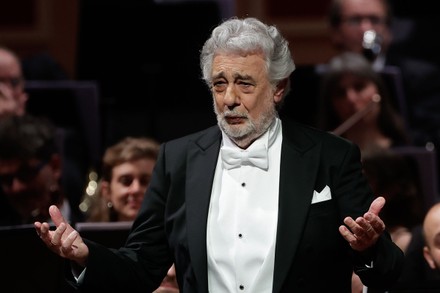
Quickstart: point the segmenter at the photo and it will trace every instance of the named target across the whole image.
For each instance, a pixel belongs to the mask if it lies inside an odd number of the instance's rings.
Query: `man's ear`
[[[283,98],[285,91],[286,91],[289,80],[289,78],[286,78],[282,80],[277,84],[276,89],[274,95],[274,102],[277,104],[281,102]]]
[[[432,256],[428,247],[426,246],[424,246],[423,249],[423,255],[425,259],[429,265],[431,269],[436,269],[436,264]]]

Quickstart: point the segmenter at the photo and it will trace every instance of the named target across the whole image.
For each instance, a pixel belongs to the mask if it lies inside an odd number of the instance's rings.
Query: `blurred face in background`
[[[47,221],[49,217],[48,210],[49,206],[56,203],[55,195],[59,192],[59,179],[61,175],[61,169],[59,157],[54,156],[50,161],[34,159],[28,161],[12,160],[0,160],[0,179],[1,187],[10,204],[18,213],[23,220],[23,224],[27,224],[32,223],[37,220]]]
[[[341,23],[336,27],[332,27],[332,39],[336,47],[343,51],[349,51],[359,53],[363,52],[362,44],[364,32],[368,30],[374,30],[383,40],[382,47],[387,48],[391,40],[391,35],[390,30],[386,21],[386,9],[382,0],[340,0],[342,10],[341,13]]]
[[[26,105],[27,97],[26,93],[24,91],[24,80],[22,74],[21,65],[15,56],[8,51],[0,48],[0,111],[2,107],[2,103],[8,102],[8,112],[12,112],[14,114],[20,115],[24,114]]]
[[[424,251],[423,249],[424,256],[427,262],[432,269],[440,270],[440,204],[436,204],[429,210],[425,217],[423,225],[423,230],[425,242]]]
[[[112,204],[114,210],[118,216],[118,221],[133,221],[137,215],[146,191],[149,185],[154,166],[156,161],[152,159],[140,159],[134,161],[126,162],[116,166],[112,170],[112,177],[111,182],[102,181],[101,186],[102,195],[106,200]]]
[[[374,96],[378,94],[378,88],[372,81],[350,74],[343,74],[339,80],[334,90],[331,94],[332,107],[342,123],[354,114],[362,110],[370,104]],[[379,103],[376,103],[372,110],[364,116],[363,121],[368,122],[376,120],[379,114],[380,108]]]

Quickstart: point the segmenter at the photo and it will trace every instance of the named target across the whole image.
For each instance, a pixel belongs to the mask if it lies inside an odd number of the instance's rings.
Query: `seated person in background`
[[[331,59],[320,86],[321,96],[321,103],[318,127],[335,133],[352,141],[358,145],[363,153],[377,148],[386,149],[399,145],[405,145],[410,143],[402,118],[392,106],[389,100],[388,91],[379,74],[373,70],[370,63],[360,54],[346,52]]]
[[[43,67],[43,61],[41,66],[30,66],[33,68],[24,68],[23,63],[15,52],[5,47],[0,46],[0,118],[10,115],[22,115],[26,113],[33,115],[29,108],[29,92],[25,92],[25,82],[31,78],[41,80],[46,79],[50,76],[42,76],[43,71],[36,70]],[[86,176],[86,170],[89,166],[84,167],[84,157],[82,154],[82,148],[77,147],[78,142],[74,143],[70,140],[74,137],[70,132],[65,131],[64,127],[57,124],[52,119],[51,121],[57,128],[58,136],[61,141],[59,145],[59,152],[62,158],[63,164],[63,174],[65,174],[62,184],[70,202],[72,217],[76,219],[81,219],[82,215],[78,207],[79,199],[82,193],[82,190]],[[30,73],[35,71],[35,75]],[[59,115],[64,115],[60,112]],[[78,139],[75,140],[82,140],[82,138]],[[73,147],[69,146],[76,145]]]
[[[430,207],[424,218],[423,223],[415,227],[412,231],[412,239],[405,256],[405,265],[401,276],[395,288],[389,292],[440,292],[440,247],[439,243],[440,227],[440,203],[436,203]]]
[[[26,105],[28,98],[24,90],[24,79],[22,74],[22,70],[19,58],[14,52],[4,47],[0,47],[0,118],[7,114],[23,115],[25,113]]]
[[[440,203],[436,203],[438,204],[433,205],[427,213],[424,219],[423,226],[423,233],[425,244],[423,251],[424,258],[425,258],[431,269],[435,270],[437,272],[438,280],[440,280],[440,246],[439,242],[440,232]]]
[[[133,221],[137,215],[149,183],[158,154],[159,148],[159,144],[154,140],[147,138],[141,138],[127,137],[107,149],[103,157],[102,168],[102,176],[98,186],[99,190],[92,198],[92,202],[87,213],[88,213],[87,220],[96,222],[103,221]]]
[[[424,145],[429,141],[439,143],[440,114],[438,116],[440,105],[440,70],[435,64],[403,55],[394,53],[390,48],[394,37],[394,31],[392,27],[394,17],[389,1],[385,0],[331,0],[328,18],[329,22],[331,40],[335,48],[339,53],[348,51],[363,54],[370,59],[375,70],[380,71],[386,66],[392,66],[399,69],[402,79],[403,89],[409,117],[409,127],[412,139],[417,145]]]
[[[62,174],[61,169],[62,164],[56,139],[56,131],[54,127],[49,121],[26,114],[21,116],[11,115],[0,120],[0,178],[2,202],[0,209],[0,225],[7,225],[31,224],[37,220],[51,220],[48,211],[48,206],[55,205],[65,211],[67,219],[70,220],[70,207],[60,184]]]
[[[91,198],[92,202],[88,212],[87,220],[96,222],[103,221],[134,221],[137,215],[150,181],[154,166],[156,162],[159,150],[159,143],[152,139],[148,138],[140,138],[128,137],[107,148],[103,157],[102,168],[102,177],[99,183],[99,189],[97,194]],[[176,279],[174,264],[169,270],[160,287],[154,292],[159,293],[171,293],[178,292],[178,287]]]

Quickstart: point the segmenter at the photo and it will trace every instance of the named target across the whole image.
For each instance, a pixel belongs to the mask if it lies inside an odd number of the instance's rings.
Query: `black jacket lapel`
[[[293,262],[301,236],[304,225],[311,202],[315,185],[316,176],[318,168],[321,145],[308,136],[303,133],[300,128],[283,123],[283,136],[280,177],[278,226],[275,256],[275,262],[273,286],[273,292],[279,292]]]
[[[187,178],[185,190],[186,196],[187,225],[188,237],[188,244],[195,275],[198,283],[200,292],[207,292],[208,287],[207,274],[207,262],[206,233],[208,213],[211,193],[214,174],[221,141],[221,133],[218,127],[213,127],[200,138],[191,142],[188,148],[187,165]]]

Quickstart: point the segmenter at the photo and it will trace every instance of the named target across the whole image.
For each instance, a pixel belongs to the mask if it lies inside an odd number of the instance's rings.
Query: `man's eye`
[[[215,82],[213,85],[213,90],[216,92],[221,92],[225,90],[227,85],[226,86],[226,82]]]
[[[227,83],[223,81],[217,81],[213,83],[213,87],[216,87],[223,86]]]

